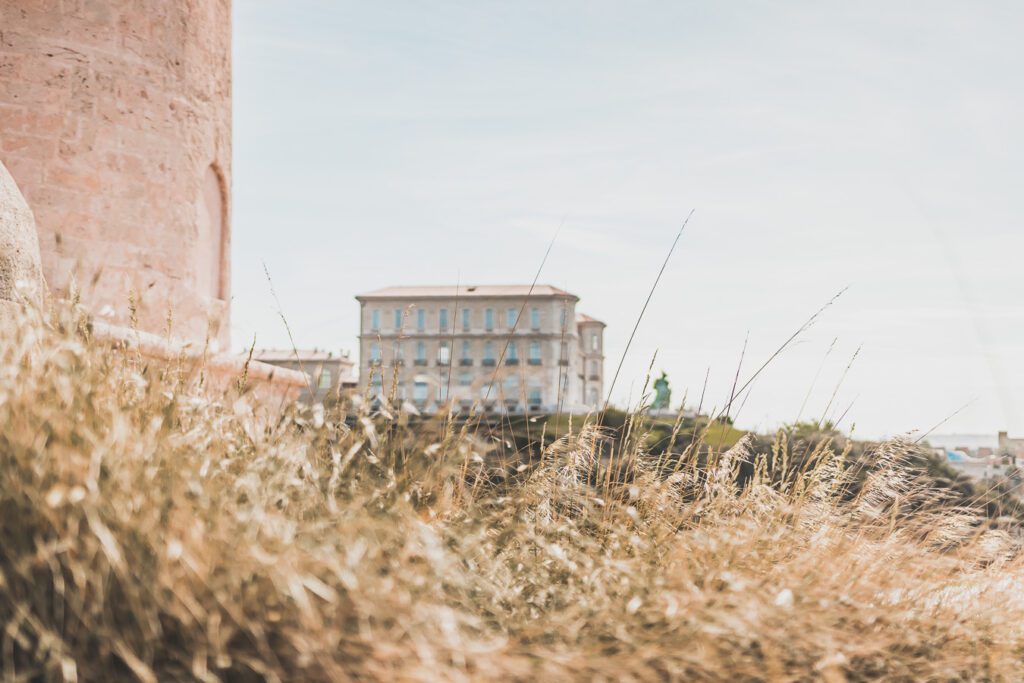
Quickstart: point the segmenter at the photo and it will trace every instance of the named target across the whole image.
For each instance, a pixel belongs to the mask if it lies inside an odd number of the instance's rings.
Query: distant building
[[[302,391],[299,400],[306,402],[322,402],[326,397],[355,388],[358,382],[354,374],[354,363],[347,352],[338,353],[316,349],[310,350],[257,350],[253,352],[253,359],[270,365],[304,372],[309,378],[308,387]]]
[[[946,461],[952,468],[976,479],[986,480],[995,477],[1005,476],[1009,471],[1009,464],[1002,458],[992,455],[981,457],[975,457],[958,450],[945,451]],[[938,453],[944,453],[940,448]]]
[[[1017,465],[1024,456],[1024,439],[1011,439],[1006,432],[999,432],[997,441],[993,441],[990,436],[974,435],[965,435],[945,437],[933,437],[935,443],[953,438],[974,443],[974,446],[958,445],[952,448],[940,444],[937,453],[944,455],[947,463],[955,469],[978,479],[990,479],[994,477],[1004,477],[1015,471]],[[981,445],[991,443],[998,445]]]
[[[1010,438],[1008,432],[1002,431],[998,433],[998,453],[1002,455],[1007,455],[1014,459],[1014,462],[1024,460],[1024,438]]]
[[[478,286],[388,287],[356,296],[361,305],[360,356],[360,388],[376,398],[394,395],[399,402],[408,402],[429,413],[448,403],[467,411],[473,404],[495,412],[585,412],[600,407],[604,390],[603,322],[576,312],[578,296],[548,285]]]

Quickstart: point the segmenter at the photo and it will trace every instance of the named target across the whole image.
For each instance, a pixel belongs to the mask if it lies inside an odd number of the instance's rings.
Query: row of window
[[[415,320],[415,328],[419,333],[427,330],[427,309],[417,308],[413,311]],[[505,311],[505,328],[514,329],[518,327],[520,309],[508,307]],[[406,326],[405,309],[398,308],[393,310],[393,330],[402,331]],[[486,307],[483,311],[483,326],[486,331],[493,331],[495,327],[495,309]],[[541,326],[541,309],[533,306],[529,311],[529,325],[532,330],[539,330]],[[438,310],[437,325],[440,331],[444,332],[449,330],[449,309],[443,308]],[[381,309],[372,309],[370,313],[370,326],[372,332],[381,331],[382,313]],[[461,326],[463,331],[470,331],[472,327],[472,310],[464,307],[460,312]],[[562,330],[566,330],[566,309],[560,310],[560,326]]]
[[[467,393],[466,389],[473,387],[475,383],[475,376],[471,373],[459,373],[454,384],[450,384],[450,377],[446,374],[442,376],[440,382],[431,382],[418,380],[411,383],[411,396],[407,391],[406,381],[399,381],[394,385],[388,385],[387,392],[394,390],[396,397],[400,400],[411,400],[415,403],[422,406],[426,404],[432,393],[437,402],[442,403],[449,401],[451,387],[456,387],[455,398],[467,408],[473,401],[473,393]],[[529,378],[524,392],[518,377],[510,376],[502,382],[494,383],[487,382],[478,388],[476,393],[481,401],[503,402],[507,408],[515,409],[521,401],[532,408],[541,406],[544,402],[542,382],[537,378]],[[385,395],[385,388],[382,374],[376,372],[371,375],[370,384],[370,395],[379,397]],[[580,400],[585,400],[596,406],[600,398],[597,388],[591,387],[585,396],[581,393]],[[568,392],[568,377],[562,377],[559,398],[560,403]],[[431,391],[431,384],[435,385],[435,391]]]
[[[527,363],[535,365],[541,364],[542,351],[540,341],[529,341]],[[438,364],[445,365],[451,364],[451,348],[448,341],[441,341],[438,347],[436,359]],[[483,365],[495,365],[497,344],[487,340],[483,345]],[[508,364],[517,364],[520,358],[518,341],[510,341],[505,352],[504,360]],[[425,365],[427,361],[427,349],[425,341],[416,341],[414,360],[416,364]],[[460,365],[471,365],[473,361],[471,341],[463,340],[461,349]],[[372,365],[379,364],[382,359],[380,342],[370,342],[368,362]],[[392,349],[393,358],[397,361],[405,361],[404,344],[400,342],[394,342]],[[562,349],[563,361],[567,356],[567,347],[563,342]]]
[[[463,371],[457,374],[456,385],[466,387],[471,386],[480,379],[478,374]],[[379,370],[370,369],[370,386],[383,384],[383,373]],[[506,376],[502,383],[508,388],[513,388],[519,385],[520,379],[518,375],[512,374]],[[533,375],[526,378],[529,385],[539,387],[542,382],[540,377]],[[447,385],[451,378],[449,370],[443,370],[440,379],[440,383]],[[568,390],[569,377],[567,373],[559,376],[563,386],[563,390]],[[590,379],[600,379],[596,375],[598,371],[596,364],[591,369],[592,375]],[[400,379],[399,385],[404,386],[405,379]],[[583,380],[583,374],[579,378]]]
[[[500,386],[485,384],[479,388],[479,395],[481,399],[491,399],[514,400],[518,398],[525,398],[526,402],[532,404],[542,404],[543,394],[542,387],[537,383],[531,381],[526,389],[525,394],[521,392],[517,378],[509,378]],[[415,401],[426,401],[430,393],[430,383],[423,381],[414,381],[412,385],[412,396],[406,396],[406,382],[399,382],[395,388],[399,399],[410,398]],[[379,395],[384,391],[383,380],[380,374],[375,374],[371,379],[370,388],[372,394]],[[448,400],[449,387],[447,381],[439,383],[436,387],[436,399],[440,401]],[[457,387],[472,387],[474,380],[474,375],[467,373],[458,375]]]

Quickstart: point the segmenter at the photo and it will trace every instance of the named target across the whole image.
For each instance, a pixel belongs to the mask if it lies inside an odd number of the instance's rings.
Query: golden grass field
[[[475,429],[438,422],[410,427],[403,418],[364,412],[350,428],[334,414],[260,413],[240,388],[215,401],[204,397],[202,375],[90,343],[84,322],[67,310],[40,319],[33,312],[5,327],[0,354],[0,674],[5,681],[369,681],[607,680],[838,681],[871,679],[918,681],[1024,680],[1024,565],[1013,525],[999,526],[906,473],[910,445],[897,441],[879,446],[855,490],[852,461],[823,442],[793,466],[794,443],[761,450],[750,437],[710,454],[690,446],[670,458],[649,456],[637,436],[612,442],[604,432],[583,423],[527,462],[498,457]],[[754,475],[737,477],[742,464]]]

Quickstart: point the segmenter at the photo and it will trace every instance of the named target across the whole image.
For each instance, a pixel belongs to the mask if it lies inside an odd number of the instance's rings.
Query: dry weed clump
[[[499,467],[491,445],[462,425],[407,426],[403,416],[362,411],[351,428],[336,416],[290,412],[271,421],[235,392],[213,402],[202,397],[200,374],[93,345],[80,321],[66,310],[45,319],[30,312],[0,333],[0,666],[4,680],[154,681],[515,680],[957,680],[1024,679],[1020,543],[905,477],[901,467],[909,445],[896,441],[881,448],[865,485],[849,496],[850,468],[823,444],[810,471],[780,475],[780,464],[745,441],[703,466],[688,452],[670,461],[648,457],[638,446],[617,455],[616,476],[610,475],[607,435],[589,426],[549,447],[537,462]],[[753,466],[753,477],[737,477],[743,463]]]

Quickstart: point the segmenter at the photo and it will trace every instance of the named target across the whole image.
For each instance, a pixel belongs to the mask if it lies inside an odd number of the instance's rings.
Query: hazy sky
[[[844,286],[849,289],[804,336],[761,375],[738,418],[740,425],[765,429],[796,418],[821,366],[803,417],[820,417],[857,347],[862,347],[830,409],[867,438],[929,428],[971,400],[941,431],[1024,433],[1024,192],[1024,6],[1017,3],[462,2],[436,3],[240,0],[235,5],[233,284],[232,345],[240,349],[256,334],[258,347],[290,345],[263,270],[265,263],[298,346],[357,349],[359,291],[395,284],[530,282],[555,232],[559,234],[540,280],[579,294],[579,309],[606,321],[606,372],[610,378],[653,280],[685,214],[696,210],[639,329],[613,398],[636,400],[651,357],[669,374],[677,402],[687,388],[694,403],[710,367],[706,404],[726,402],[746,335],[750,338],[740,383],[814,312]]]

